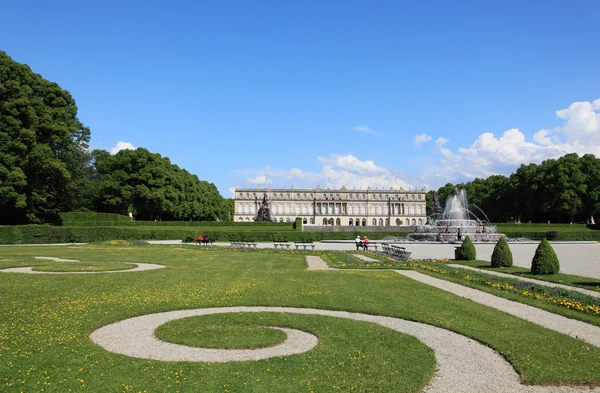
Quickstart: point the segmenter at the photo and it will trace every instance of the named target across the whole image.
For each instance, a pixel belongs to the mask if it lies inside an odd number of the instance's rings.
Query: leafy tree
[[[103,211],[122,214],[134,211],[138,220],[211,220],[222,219],[225,214],[223,206],[223,199],[214,184],[201,181],[197,177],[171,163],[169,159],[157,153],[151,153],[147,149],[139,148],[135,150],[122,150],[114,155],[95,154],[97,160],[95,164],[97,172],[100,178],[100,192],[101,196],[100,205]]]
[[[513,265],[513,258],[512,253],[506,240],[504,237],[501,237],[495,246],[493,252],[491,259],[491,267],[509,267]]]
[[[90,132],[77,118],[77,107],[71,95],[56,84],[43,79],[40,75],[33,73],[29,67],[14,61],[4,52],[0,51],[0,223],[9,224],[40,222],[45,216],[58,212],[67,201],[80,164],[80,160],[89,140]]]
[[[542,239],[542,240],[537,248],[534,256],[532,260],[531,269],[531,273],[536,275],[555,274],[559,272],[560,266],[558,258],[555,252],[552,247],[546,239]]]
[[[581,167],[585,180],[585,190],[581,195],[581,212],[583,220],[587,221],[591,216],[600,214],[600,160],[593,155],[587,154],[580,158]]]

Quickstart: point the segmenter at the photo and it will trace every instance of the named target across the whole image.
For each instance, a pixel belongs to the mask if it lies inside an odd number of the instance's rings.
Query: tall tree
[[[100,178],[101,210],[109,212],[124,214],[130,211],[134,212],[139,219],[146,220],[151,220],[159,218],[163,220],[209,220],[224,219],[223,199],[214,184],[201,181],[197,177],[171,163],[169,159],[156,153],[151,153],[147,149],[139,148],[135,150],[123,150],[112,156],[95,152],[96,161],[95,165]]]
[[[62,89],[55,83],[47,81],[23,64],[14,61],[4,52],[0,51],[0,223],[8,224],[40,222],[46,215],[58,212],[65,203],[74,175],[79,167],[80,158],[89,141],[90,131],[77,119],[77,107],[70,93]]]

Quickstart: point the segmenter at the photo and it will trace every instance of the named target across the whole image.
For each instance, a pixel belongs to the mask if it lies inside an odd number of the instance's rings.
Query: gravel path
[[[474,267],[462,265],[454,264],[449,264],[446,266],[465,269],[487,274],[503,277],[517,279],[521,281],[533,283],[549,287],[555,287],[578,292],[591,296],[596,297],[600,297],[600,292],[577,287],[570,286],[561,284],[538,280],[526,277],[517,276],[496,271],[492,270],[479,269]]]
[[[78,260],[69,259],[65,259],[54,257],[41,257],[37,256],[39,257],[35,257],[35,259],[46,260],[51,260],[57,262],[81,262]]]
[[[317,256],[307,256],[306,258],[308,266],[307,270],[336,270],[329,267],[327,264],[321,257]]]
[[[136,266],[135,268],[126,270],[110,270],[104,271],[72,272],[60,272],[38,271],[33,271],[34,267],[21,267],[1,269],[0,270],[1,273],[13,273],[36,274],[54,274],[52,275],[61,274],[90,274],[113,273],[120,273],[135,272],[160,269],[167,267],[163,265],[142,263],[128,263]]]
[[[168,361],[222,362],[244,360],[259,360],[273,357],[297,354],[305,352],[317,345],[316,337],[306,333],[293,345],[281,345],[253,350],[225,350],[194,348],[159,341],[154,336],[154,330],[160,325],[173,320],[193,316],[223,313],[258,312],[279,312],[337,317],[375,323],[415,337],[434,350],[438,365],[435,376],[423,391],[430,393],[530,392],[535,393],[565,392],[600,392],[600,388],[536,386],[526,386],[520,384],[518,375],[507,361],[493,350],[469,338],[447,330],[429,325],[395,318],[328,310],[279,307],[226,307],[175,311],[141,316],[108,325],[91,333],[91,340],[111,352],[134,357]],[[298,331],[287,332],[289,341],[294,340],[290,336]]]
[[[432,277],[412,270],[395,270],[395,272],[420,282],[433,286],[437,288],[474,301],[487,306],[492,307],[507,313],[529,321],[544,327],[573,337],[589,343],[600,348],[600,327],[599,327],[551,313],[534,307],[505,299],[487,293],[450,282]]]

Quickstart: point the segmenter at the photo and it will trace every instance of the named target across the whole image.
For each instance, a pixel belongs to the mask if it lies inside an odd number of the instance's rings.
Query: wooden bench
[[[395,256],[401,259],[406,259],[410,258],[411,252],[407,251],[404,247],[383,243],[382,246],[383,251],[388,254]]]
[[[377,251],[378,251],[379,244],[372,242],[367,243],[367,244],[366,248],[364,242],[361,241],[358,245],[357,248],[358,251],[361,247],[364,250],[368,250],[374,248],[376,252]]]
[[[313,248],[311,249],[314,250],[315,244],[314,246],[313,242],[294,242],[296,249],[299,249],[299,247],[303,247],[305,251],[309,246]]]
[[[273,241],[274,247],[274,248],[279,249],[277,248],[284,249],[290,249],[288,248],[292,245],[286,241]]]

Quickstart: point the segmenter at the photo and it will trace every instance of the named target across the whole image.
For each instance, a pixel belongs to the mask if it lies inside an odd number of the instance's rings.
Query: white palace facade
[[[271,220],[279,222],[293,222],[298,217],[302,219],[303,224],[325,226],[409,226],[426,224],[426,191],[413,189],[407,190],[401,188],[379,189],[350,190],[345,187],[338,189],[323,189],[319,187],[315,189],[298,189],[293,187],[281,189],[259,188],[235,188],[235,202],[234,221],[239,222],[252,222],[255,218],[265,195],[270,208]]]

